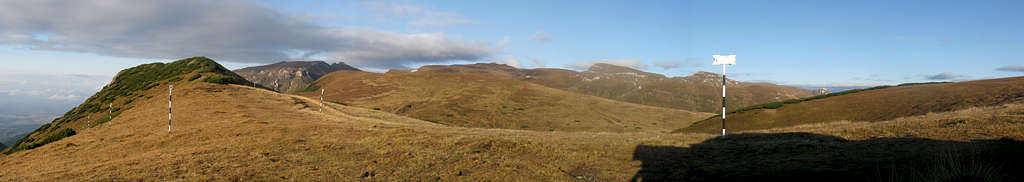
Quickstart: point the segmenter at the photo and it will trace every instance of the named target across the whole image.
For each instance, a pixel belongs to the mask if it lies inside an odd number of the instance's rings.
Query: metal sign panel
[[[734,65],[736,64],[736,60],[735,59],[736,55],[711,55],[715,58],[714,59],[713,65],[719,65],[723,64],[728,65]]]

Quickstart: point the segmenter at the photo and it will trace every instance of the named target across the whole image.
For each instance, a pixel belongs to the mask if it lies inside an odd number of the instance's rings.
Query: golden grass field
[[[322,78],[315,84],[326,91],[326,100],[369,109],[374,109],[433,122],[456,126],[483,128],[498,128],[543,131],[637,132],[667,132],[673,129],[689,126],[694,121],[711,116],[713,114],[649,106],[618,101],[561,90],[521,81],[477,75],[461,74],[386,74],[355,71],[337,71]],[[313,99],[320,99],[320,89],[297,94]]]
[[[903,86],[859,92],[845,95],[831,97],[793,104],[787,104],[777,109],[758,109],[727,115],[727,128],[733,131],[748,130],[756,130],[844,120],[849,121],[883,121],[902,117],[961,110],[973,107],[997,106],[1009,103],[1024,102],[1024,77],[1003,78],[947,83]],[[721,128],[721,119],[713,118],[681,130],[685,132],[719,132]]]
[[[143,93],[154,97],[133,102],[134,107],[108,123],[79,131],[78,134],[38,148],[0,157],[0,181],[358,181],[581,181],[672,180],[750,180],[765,174],[804,174],[786,170],[799,169],[819,171],[803,177],[830,177],[862,176],[839,181],[895,179],[904,176],[908,179],[940,179],[918,174],[950,173],[937,170],[914,173],[915,168],[890,167],[897,172],[857,173],[862,168],[846,169],[856,171],[842,174],[845,161],[860,162],[853,166],[931,159],[921,155],[935,150],[936,146],[954,146],[949,150],[1008,151],[1007,147],[1016,147],[1024,137],[1024,105],[1016,103],[872,122],[840,122],[755,131],[722,138],[715,135],[695,133],[617,132],[573,132],[472,128],[441,125],[375,110],[329,103],[323,112],[318,112],[317,100],[242,86],[194,82],[176,85],[174,131],[166,132],[166,86],[160,86]],[[962,169],[1000,174],[1007,169],[972,168],[977,163],[955,163]],[[728,159],[757,159],[759,148],[766,159],[741,162]],[[951,152],[950,161],[958,162],[964,152]],[[968,139],[1001,139],[969,145]],[[1011,180],[1020,178],[996,175],[994,179]],[[1013,163],[997,163],[1006,167],[1020,166]],[[873,159],[880,154],[893,157]],[[1006,159],[1014,163],[1020,159]]]
[[[699,72],[689,76],[681,77],[669,77],[659,74],[646,72],[627,67],[598,63],[583,71],[578,71],[550,68],[522,69],[501,64],[483,63],[464,65],[435,65],[419,67],[415,72],[404,70],[391,70],[387,74],[404,74],[419,75],[442,74],[459,74],[478,75],[511,80],[518,80],[557,89],[631,103],[700,112],[721,113],[721,75],[707,72]],[[728,88],[727,107],[733,108],[812,96],[811,91],[795,87],[763,83],[741,82],[731,80]]]

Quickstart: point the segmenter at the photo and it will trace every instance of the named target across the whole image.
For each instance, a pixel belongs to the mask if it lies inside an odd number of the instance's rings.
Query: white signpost
[[[173,89],[173,85],[170,85],[169,90],[169,94],[168,113],[168,132],[171,132],[172,110],[172,105]]]
[[[112,102],[111,102],[108,107],[108,120],[109,118],[108,123],[110,119],[111,121],[112,119]]]
[[[735,59],[736,55],[712,55],[714,59],[713,65],[722,65],[722,73],[723,77],[722,94],[722,136],[726,136],[726,129],[725,125],[726,115],[726,75],[726,65],[736,65]]]

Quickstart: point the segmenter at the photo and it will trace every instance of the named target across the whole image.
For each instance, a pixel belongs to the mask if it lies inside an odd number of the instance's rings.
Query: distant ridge
[[[543,131],[635,132],[666,132],[676,126],[687,126],[693,121],[712,114],[684,110],[649,106],[619,101],[552,88],[524,81],[476,74],[457,74],[442,72],[426,72],[411,74],[393,72],[384,74],[358,71],[338,71],[323,77],[310,86],[296,94],[319,100],[321,88],[326,90],[325,100],[332,102],[382,111],[447,125],[482,128],[498,128]],[[498,66],[497,69],[502,69],[500,65],[480,65],[484,66]]]
[[[393,70],[388,73],[395,74],[420,74],[437,73],[468,74],[481,75],[529,82],[553,88],[632,103],[701,112],[718,113],[721,108],[721,74],[706,72],[698,72],[686,77],[669,77],[659,74],[646,72],[627,67],[601,63],[595,64],[587,69],[579,72],[570,70],[549,68],[521,69],[502,64],[486,63],[479,63],[466,65],[436,65],[424,66],[414,70]],[[728,94],[737,97],[728,97],[727,103],[729,108],[737,108],[753,105],[812,96],[812,91],[796,87],[763,83],[740,82],[731,79],[727,81],[729,85]]]
[[[311,83],[322,76],[336,71],[347,70],[358,71],[358,69],[341,62],[329,64],[323,61],[283,61],[277,63],[266,65],[250,67],[235,70],[235,72],[245,78],[265,87],[281,92],[290,93],[306,87]]]
[[[78,134],[80,130],[102,125],[117,117],[123,112],[134,108],[134,101],[142,99],[150,99],[155,96],[145,94],[146,91],[157,88],[167,89],[170,84],[180,85],[198,82],[225,84],[251,85],[251,83],[238,75],[212,60],[205,57],[194,57],[167,63],[153,63],[141,65],[120,71],[108,85],[81,104],[49,123],[43,125],[19,140],[4,151],[5,155],[20,151],[33,149],[59,140],[66,137]],[[166,92],[162,92],[162,96],[166,96]]]

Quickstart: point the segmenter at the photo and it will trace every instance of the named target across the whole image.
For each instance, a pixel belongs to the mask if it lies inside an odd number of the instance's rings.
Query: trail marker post
[[[722,136],[726,136],[726,127],[725,123],[726,117],[726,65],[736,65],[735,59],[736,55],[712,55],[714,59],[713,65],[722,65],[722,116]]]
[[[322,112],[323,105],[324,95],[324,89],[321,89],[320,104],[319,112]]]
[[[108,107],[108,119],[112,120],[112,102],[111,102]]]
[[[172,111],[173,92],[173,85],[170,85],[169,89],[169,93],[168,114],[168,132],[171,132]]]

